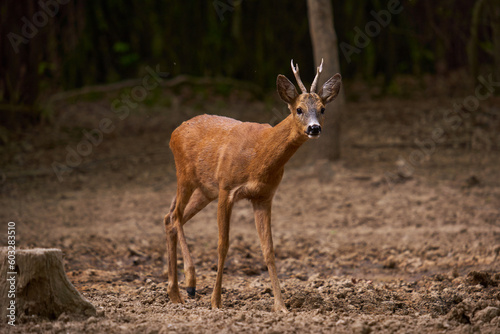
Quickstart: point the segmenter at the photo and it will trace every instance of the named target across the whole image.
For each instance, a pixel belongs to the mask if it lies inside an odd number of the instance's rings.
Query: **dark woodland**
[[[500,0],[274,0],[144,1],[101,0],[1,0],[0,9],[0,265],[0,333],[497,333],[500,325]],[[255,202],[241,201],[232,209],[228,256],[223,267],[222,301],[217,311],[211,303],[218,269],[218,201],[212,202],[184,226],[185,240],[196,269],[196,293],[193,299],[192,272],[183,269],[188,260],[178,249],[176,270],[168,267],[167,244],[164,219],[177,192],[179,173],[169,146],[172,132],[190,118],[205,114],[224,116],[247,122],[270,124],[275,128],[298,109],[289,110],[277,88],[277,75],[283,74],[298,88],[290,63],[300,64],[300,77],[309,88],[322,58],[324,63],[318,88],[337,72],[342,75],[340,92],[324,111],[325,122],[319,139],[307,139],[288,162],[272,205],[272,237],[277,267],[268,269],[254,219]],[[48,249],[63,261],[38,270],[25,261],[21,267],[37,278],[56,268],[69,292],[82,299],[87,311],[59,305],[52,311],[54,283],[42,293],[19,272],[14,285],[7,285],[8,245],[30,254],[36,248]],[[169,277],[178,272],[180,295],[169,295]],[[282,291],[281,312],[273,312],[273,298]],[[17,299],[17,309],[9,316],[9,304]],[[37,295],[36,303],[19,300]],[[273,288],[278,277],[281,289]]]

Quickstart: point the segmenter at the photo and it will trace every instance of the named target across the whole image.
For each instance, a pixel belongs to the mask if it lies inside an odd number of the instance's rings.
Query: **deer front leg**
[[[260,202],[254,201],[253,204],[256,226],[260,240],[264,258],[266,262],[273,290],[274,298],[274,311],[288,312],[288,311],[283,301],[275,263],[275,259],[273,245],[271,226],[271,207],[272,203],[270,199],[269,201]]]
[[[212,294],[211,301],[212,308],[221,308],[221,301],[222,281],[225,259],[227,255],[229,244],[229,226],[233,203],[229,200],[229,192],[222,189],[219,193],[218,211],[217,214],[219,237],[218,235],[218,261],[216,283]]]

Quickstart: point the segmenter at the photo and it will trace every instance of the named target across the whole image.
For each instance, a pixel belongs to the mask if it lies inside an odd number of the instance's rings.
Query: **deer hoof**
[[[181,304],[184,303],[184,302],[179,293],[180,292],[175,293],[173,292],[169,292],[168,295],[170,299],[171,302],[176,304],[179,303]]]
[[[221,302],[219,297],[219,300],[217,300],[213,298],[212,297],[211,302],[212,309],[220,309],[221,307]]]
[[[273,308],[273,310],[274,312],[289,313],[289,312],[285,305],[275,305]]]
[[[186,290],[188,294],[189,297],[191,298],[195,298],[196,294],[196,287],[187,287]]]

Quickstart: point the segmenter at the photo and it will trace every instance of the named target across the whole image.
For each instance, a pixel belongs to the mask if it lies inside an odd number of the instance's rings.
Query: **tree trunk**
[[[482,11],[484,0],[477,0],[474,5],[472,15],[469,41],[467,45],[467,52],[470,70],[474,84],[474,85],[478,85],[479,66],[478,61],[478,50],[479,46],[478,35],[479,25]]]
[[[316,67],[324,60],[322,76],[319,81],[318,88],[322,86],[324,82],[336,73],[340,72],[337,38],[333,23],[333,10],[330,0],[307,0],[308,6],[308,13],[310,33],[312,42],[315,62]],[[327,118],[319,142],[315,142],[315,146],[318,147],[318,157],[325,157],[331,160],[336,160],[340,158],[341,154],[340,150],[341,132],[341,114],[345,104],[345,98],[342,88],[340,94],[337,99],[326,107],[326,112]]]
[[[498,0],[489,0],[489,10],[491,17],[492,40],[493,44],[494,66],[494,76],[497,81],[500,80],[500,5]]]
[[[63,313],[89,317],[96,314],[96,308],[78,292],[68,279],[63,269],[62,252],[58,249],[40,249],[16,250],[15,255],[9,253],[7,248],[0,248],[0,315],[3,321],[13,321],[17,324],[19,317],[35,315],[51,319],[56,319]]]

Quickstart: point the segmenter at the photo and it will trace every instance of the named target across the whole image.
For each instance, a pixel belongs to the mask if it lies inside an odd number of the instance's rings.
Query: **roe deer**
[[[256,227],[272,285],[274,297],[274,310],[287,312],[282,296],[275,263],[271,227],[271,211],[272,199],[284,173],[284,166],[302,144],[310,138],[319,137],[324,119],[325,105],[335,99],[341,87],[341,76],[337,73],[327,81],[316,94],[316,88],[322,65],[317,70],[316,75],[309,94],[300,78],[298,65],[294,67],[292,59],[291,66],[302,93],[298,93],[294,85],[283,75],[277,76],[277,91],[282,100],[288,105],[291,114],[273,128],[270,125],[239,121],[224,117],[208,115],[197,116],[181,124],[171,135],[170,147],[174,155],[177,179],[177,190],[169,211],[164,220],[167,238],[168,282],[168,295],[173,303],[183,303],[179,290],[177,274],[177,241],[179,241],[184,261],[186,290],[190,297],[194,297],[196,292],[195,268],[187,246],[183,225],[213,200],[218,199],[217,221],[218,225],[218,261],[216,282],[211,299],[212,308],[220,308],[223,270],[229,244],[229,234],[230,218],[234,202],[243,199],[249,199],[253,206]]]

